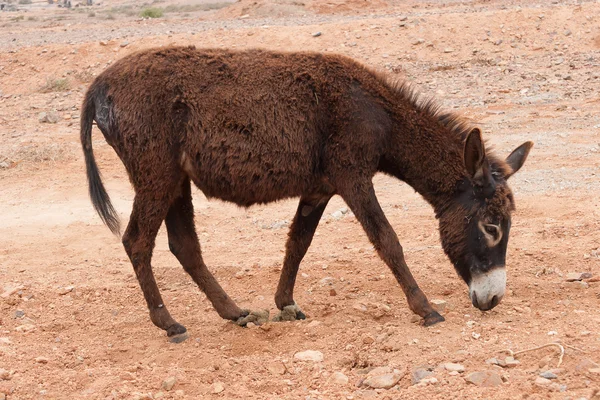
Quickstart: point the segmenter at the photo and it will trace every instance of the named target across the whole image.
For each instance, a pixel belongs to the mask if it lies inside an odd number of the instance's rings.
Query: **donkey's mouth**
[[[483,311],[490,310],[500,303],[505,293],[506,283],[506,271],[504,266],[499,266],[485,272],[473,274],[469,287],[469,294],[473,305],[477,308]]]

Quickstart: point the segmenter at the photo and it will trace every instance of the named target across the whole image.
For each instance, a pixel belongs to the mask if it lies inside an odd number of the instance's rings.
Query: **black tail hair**
[[[103,184],[93,153],[92,144],[92,125],[95,115],[95,105],[93,97],[93,90],[89,90],[85,97],[81,113],[80,124],[80,138],[85,159],[87,176],[88,180],[90,197],[94,207],[102,220],[115,235],[120,235],[120,222],[116,211],[112,204]]]

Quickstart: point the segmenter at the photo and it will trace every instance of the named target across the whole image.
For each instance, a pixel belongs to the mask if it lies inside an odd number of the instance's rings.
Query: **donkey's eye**
[[[496,225],[492,225],[488,224],[484,226],[486,233],[491,234],[489,235],[495,236],[498,232],[498,228]]]

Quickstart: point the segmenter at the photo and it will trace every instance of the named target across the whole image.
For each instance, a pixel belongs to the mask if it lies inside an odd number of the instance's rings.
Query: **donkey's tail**
[[[92,125],[95,115],[95,105],[93,97],[93,91],[91,88],[86,95],[81,112],[80,124],[80,138],[85,159],[87,176],[88,180],[90,197],[94,207],[102,220],[115,235],[120,235],[120,224],[118,216],[105,189],[93,154],[92,143]]]

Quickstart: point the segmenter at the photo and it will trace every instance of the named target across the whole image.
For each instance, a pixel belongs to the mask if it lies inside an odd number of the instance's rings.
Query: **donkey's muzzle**
[[[490,310],[500,303],[505,293],[506,285],[506,271],[503,265],[492,269],[486,272],[480,273],[475,272],[472,276],[471,282],[469,285],[469,292],[472,303],[475,307],[483,311]]]

